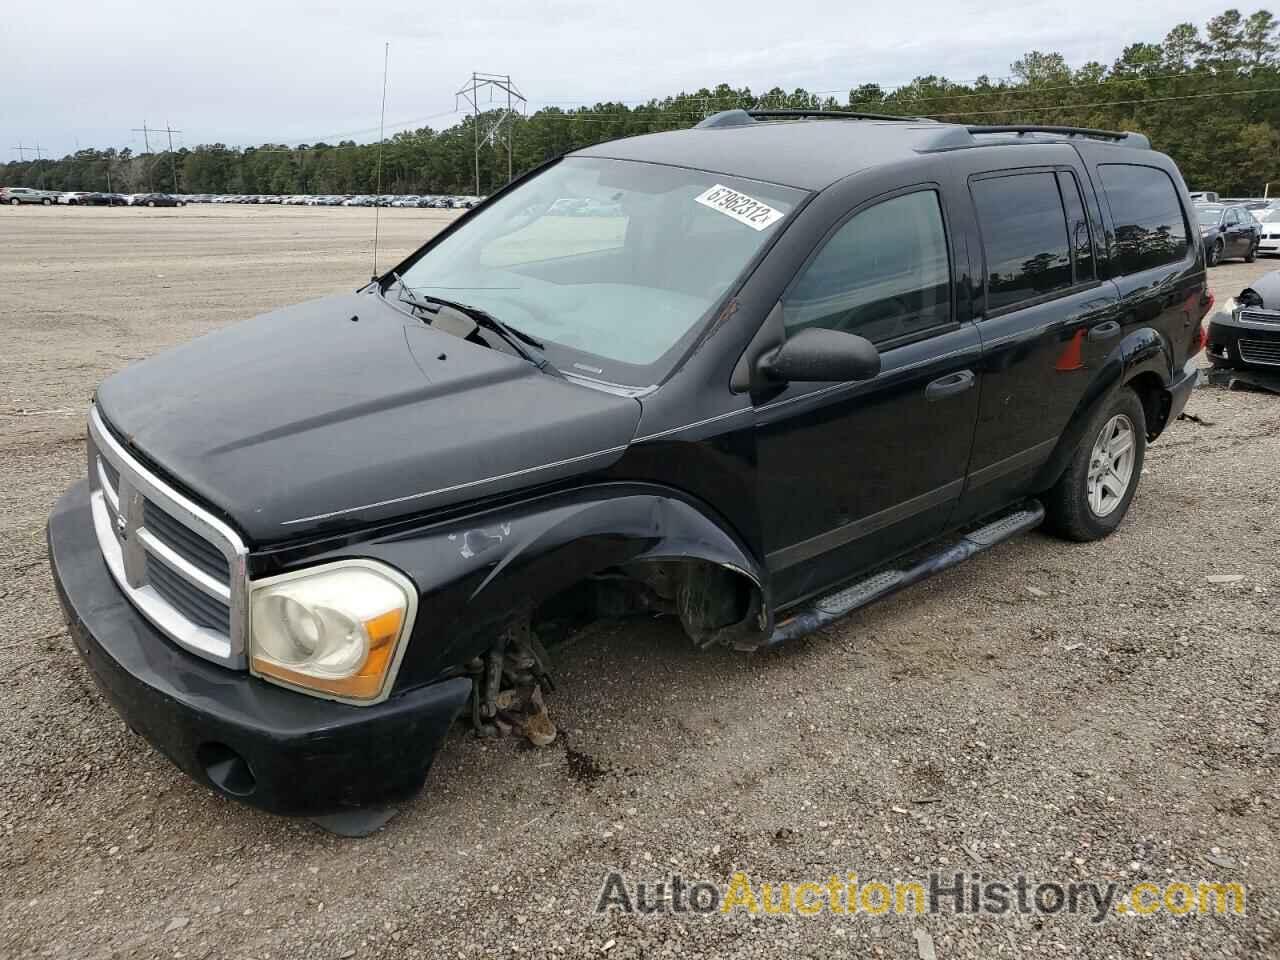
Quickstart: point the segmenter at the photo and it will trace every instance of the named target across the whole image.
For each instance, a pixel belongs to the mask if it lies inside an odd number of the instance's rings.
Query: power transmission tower
[[[173,181],[173,191],[176,195],[179,191],[178,182],[178,175],[176,161],[176,155],[174,152],[172,137],[174,133],[181,133],[181,130],[172,129],[166,120],[166,131],[168,135],[169,153],[170,151]]]
[[[481,142],[494,143],[504,128],[508,159],[508,183],[512,179],[514,122],[517,106],[522,115],[527,109],[527,100],[516,86],[509,75],[502,75],[473,72],[470,79],[455,95],[455,106],[459,97],[469,103],[473,111],[474,143],[475,196],[481,195],[479,170]],[[486,89],[489,93],[489,104],[495,103],[495,94],[506,94],[506,107],[501,107],[501,99],[497,101],[499,106],[489,108],[489,112],[496,115],[486,129],[482,129],[480,105],[480,92]]]
[[[147,126],[145,120],[142,128],[131,128],[131,132],[142,132],[144,135],[144,144],[146,154],[151,155],[151,149],[149,143],[149,134],[150,130]],[[152,163],[147,163],[147,175],[148,191],[153,190],[152,173]]]
[[[20,162],[25,162],[25,155],[27,151],[31,151],[35,148],[25,146],[20,141],[19,145],[12,147],[13,151],[19,152],[20,156]]]

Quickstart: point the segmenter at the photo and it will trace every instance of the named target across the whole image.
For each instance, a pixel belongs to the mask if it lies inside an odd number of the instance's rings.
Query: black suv
[[[1177,168],[1139,135],[1073,128],[956,126],[912,119],[732,112],[690,129],[604,143],[551,162],[495,194],[364,289],[270,313],[134,365],[101,384],[89,414],[88,478],[65,493],[48,522],[52,567],[79,652],[126,721],[200,782],[273,811],[310,814],[389,800],[418,790],[448,726],[462,713],[485,735],[525,720],[545,743],[546,647],[584,618],[660,612],[677,618],[694,642],[757,650],[799,635],[1041,522],[1070,540],[1096,540],[1117,528],[1139,484],[1145,448],[1181,411],[1192,388],[1209,298],[1195,216]]]

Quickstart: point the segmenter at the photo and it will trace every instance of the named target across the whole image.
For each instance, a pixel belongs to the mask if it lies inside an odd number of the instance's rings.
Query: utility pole
[[[170,151],[173,181],[173,191],[176,195],[179,191],[178,184],[178,175],[176,161],[176,155],[174,152],[172,137],[174,133],[181,133],[181,130],[172,129],[166,120],[166,131],[168,135],[169,153]]]
[[[142,128],[132,128],[130,132],[142,132],[144,136],[145,153],[151,155],[151,149],[149,143],[149,134],[150,130],[147,126],[145,120]],[[153,189],[151,163],[147,163],[147,179],[149,191]]]
[[[473,110],[474,156],[474,190],[476,197],[481,194],[479,165],[482,140],[493,143],[505,125],[505,138],[508,156],[508,183],[513,177],[513,153],[514,119],[518,105],[520,113],[527,111],[527,100],[514,83],[509,75],[492,74],[473,72],[470,79],[455,95],[470,104]],[[481,113],[479,105],[479,93],[487,88],[489,92],[489,103],[494,103],[494,92],[507,93],[506,109],[498,108],[497,115],[487,129],[482,130]]]

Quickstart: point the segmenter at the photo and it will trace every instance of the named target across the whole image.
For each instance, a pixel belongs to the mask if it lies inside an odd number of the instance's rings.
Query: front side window
[[[420,295],[439,297],[481,309],[544,344],[548,358],[561,370],[631,387],[661,382],[726,293],[762,249],[785,227],[787,217],[805,195],[797,189],[697,170],[633,161],[570,157],[487,204],[400,273],[407,288]]]
[[[1131,273],[1181,261],[1186,256],[1189,244],[1189,232],[1174,183],[1166,172],[1158,168],[1134,164],[1100,164],[1098,170],[1115,226],[1115,263],[1119,273]],[[1218,221],[1206,221],[1202,211],[1199,223],[1213,225]],[[1223,208],[1204,208],[1221,214]]]
[[[1063,203],[1055,174],[1051,172],[1036,172],[978,179],[971,186],[983,240],[987,278],[987,309],[989,313],[1070,288],[1073,284],[1072,250]]]
[[[937,194],[929,189],[883,201],[853,216],[826,243],[783,298],[784,322],[789,333],[809,327],[822,327],[860,335],[878,344],[906,337],[949,323],[951,278],[945,230]]]

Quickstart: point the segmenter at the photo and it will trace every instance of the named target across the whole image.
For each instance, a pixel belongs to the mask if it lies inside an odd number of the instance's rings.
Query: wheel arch
[[[1036,476],[1034,488],[1037,492],[1051,488],[1066,469],[1092,417],[1100,407],[1110,402],[1118,390],[1132,387],[1141,400],[1146,421],[1145,430],[1148,441],[1154,440],[1165,429],[1172,401],[1172,350],[1166,338],[1155,328],[1144,327],[1130,332],[1109,353],[1089,385],[1060,436],[1053,452]]]
[[[680,564],[689,577],[687,590],[681,593],[681,620],[685,620],[684,602],[705,603],[708,593],[724,589],[740,590],[744,600],[742,621],[718,627],[709,623],[697,643],[735,642],[736,634],[767,636],[771,626],[765,569],[760,559],[732,527],[707,505],[676,490],[656,486],[604,485],[500,508],[361,544],[361,555],[392,562],[412,579],[419,591],[418,616],[397,684],[401,688],[435,679],[453,667],[485,652],[494,635],[517,617],[605,571],[646,564]]]

